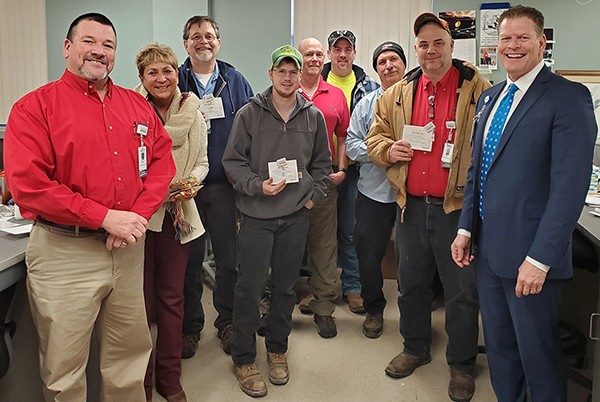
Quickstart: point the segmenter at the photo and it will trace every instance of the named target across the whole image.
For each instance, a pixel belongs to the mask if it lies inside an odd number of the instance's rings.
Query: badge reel
[[[140,145],[138,148],[138,167],[139,177],[142,178],[147,175],[147,149],[144,143],[144,138],[148,132],[148,127],[141,123],[136,123],[134,129],[135,127],[135,134],[140,136]]]
[[[454,144],[453,143],[453,135],[456,128],[456,125],[454,121],[446,121],[446,127],[448,130],[448,136],[447,140],[444,144],[443,150],[441,158],[441,166],[444,168],[450,168],[452,160]]]

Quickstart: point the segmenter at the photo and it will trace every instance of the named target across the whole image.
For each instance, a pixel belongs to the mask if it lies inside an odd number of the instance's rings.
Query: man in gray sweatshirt
[[[254,397],[264,396],[267,392],[266,385],[255,365],[256,353],[255,334],[260,325],[259,301],[271,268],[272,292],[271,312],[265,338],[270,382],[279,386],[287,383],[289,376],[286,358],[287,342],[291,329],[291,318],[296,298],[294,287],[298,278],[309,224],[308,211],[317,201],[323,198],[330,187],[328,176],[331,172],[330,153],[328,147],[325,121],[320,111],[297,92],[303,56],[294,48],[286,44],[272,52],[272,66],[268,72],[273,85],[249,101],[236,115],[223,159],[224,169],[236,192],[236,205],[241,213],[239,236],[239,252],[240,262],[238,279],[235,288],[233,318],[234,333],[231,353],[238,382],[243,392]],[[283,171],[288,172],[284,179],[279,174]]]

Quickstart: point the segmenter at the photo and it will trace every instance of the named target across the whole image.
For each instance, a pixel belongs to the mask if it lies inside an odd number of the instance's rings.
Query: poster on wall
[[[497,57],[498,35],[498,19],[501,14],[510,7],[510,3],[506,2],[499,2],[495,3],[482,3],[480,13],[480,21],[479,44],[480,48],[479,55],[479,67],[488,67],[493,70],[497,69]]]
[[[480,59],[479,67],[488,67],[493,70],[497,70],[497,47],[495,46],[485,47],[487,46],[480,46],[480,56],[479,61]]]
[[[480,46],[498,46],[498,19],[501,14],[510,7],[510,3],[502,2],[500,3],[482,3],[480,12],[481,16],[480,33]]]
[[[447,22],[454,42],[454,48],[453,57],[467,61],[476,64],[476,10],[466,10],[464,11],[445,11],[439,13],[439,17]]]

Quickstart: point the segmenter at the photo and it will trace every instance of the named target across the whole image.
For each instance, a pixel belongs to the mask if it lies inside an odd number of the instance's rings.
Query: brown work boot
[[[288,368],[285,354],[267,352],[268,362],[268,374],[269,380],[272,384],[277,385],[283,385],[287,383],[289,379],[289,372]]]
[[[451,400],[457,402],[469,402],[474,394],[475,384],[473,375],[457,369],[450,369],[450,379],[448,389],[448,393]]]
[[[311,315],[314,313],[310,307],[309,306],[310,301],[315,298],[314,297],[312,293],[308,293],[300,302],[299,305],[299,309],[301,313],[307,315]]]
[[[362,327],[363,333],[366,337],[371,338],[377,338],[381,336],[383,329],[383,316],[382,312],[377,314],[367,314]]]
[[[198,343],[201,337],[201,333],[191,335],[183,334],[182,341],[182,359],[188,359],[192,358],[195,354],[198,348]]]
[[[185,392],[182,390],[176,394],[169,396],[166,397],[167,402],[187,402],[187,400]]]
[[[356,314],[363,314],[366,312],[364,307],[362,298],[358,292],[350,292],[342,297],[343,301],[349,304],[350,311]]]
[[[233,324],[229,324],[220,331],[218,331],[217,336],[220,340],[220,345],[222,349],[227,355],[231,355],[231,347],[233,339]]]
[[[267,387],[258,370],[255,364],[251,363],[252,364],[239,365],[241,366],[235,365],[234,368],[235,374],[239,385],[243,392],[252,397],[261,397],[267,395]]]
[[[385,373],[389,376],[393,378],[402,378],[406,377],[410,375],[414,372],[416,368],[427,364],[431,361],[431,357],[429,354],[427,357],[421,358],[409,354],[405,352],[403,352],[398,355],[392,359],[392,360],[385,369]]]
[[[334,338],[337,334],[337,330],[334,318],[331,316],[322,316],[315,314],[314,317],[314,322],[316,323],[318,332],[319,335],[324,338]]]

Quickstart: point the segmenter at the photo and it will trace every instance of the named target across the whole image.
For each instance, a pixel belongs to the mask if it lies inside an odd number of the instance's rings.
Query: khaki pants
[[[327,197],[319,201],[309,212],[310,222],[308,236],[308,263],[311,276],[309,280],[309,285],[314,297],[309,304],[310,309],[317,315],[330,316],[334,312],[336,300],[338,296],[337,291],[338,284],[337,259],[338,252],[337,243],[337,193],[336,189],[330,189]]]
[[[39,337],[40,372],[45,387],[44,392],[46,401],[83,401],[87,400],[85,371],[89,355],[92,330],[96,324],[100,347],[99,358],[101,378],[101,401],[145,401],[143,381],[151,350],[151,339],[147,324],[143,295],[143,237],[134,245],[111,251],[106,250],[104,240],[101,236],[90,234],[74,237],[65,236],[35,224],[32,230],[26,252],[27,274],[27,287],[32,315]]]

